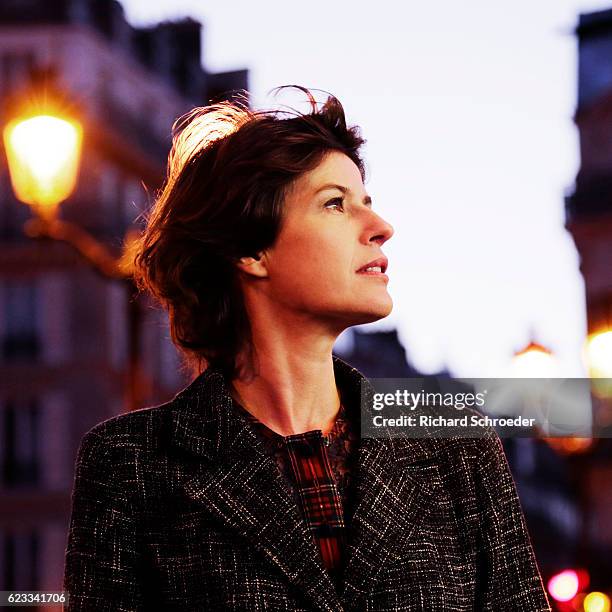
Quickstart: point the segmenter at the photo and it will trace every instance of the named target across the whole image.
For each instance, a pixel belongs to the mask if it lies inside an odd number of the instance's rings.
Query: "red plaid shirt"
[[[270,429],[241,406],[236,404],[255,427],[264,443],[279,465],[280,471],[285,475],[292,486],[296,501],[320,551],[323,562],[338,587],[344,559],[349,513],[349,487],[351,480],[350,464],[355,443],[358,437],[342,403],[332,431],[324,437],[321,430],[313,430],[298,434],[283,436]]]

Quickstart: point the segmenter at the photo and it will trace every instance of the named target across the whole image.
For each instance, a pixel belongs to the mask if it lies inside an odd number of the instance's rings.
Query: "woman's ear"
[[[236,264],[239,270],[247,274],[261,278],[266,278],[268,275],[266,253],[259,253],[254,256],[246,256],[239,259]]]

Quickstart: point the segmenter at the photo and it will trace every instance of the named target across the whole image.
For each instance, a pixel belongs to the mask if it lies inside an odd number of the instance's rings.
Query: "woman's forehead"
[[[300,195],[315,195],[323,190],[337,188],[349,192],[354,192],[358,195],[364,191],[362,178],[358,166],[347,156],[340,152],[333,151],[325,156],[314,169],[300,176],[294,183],[294,192],[300,192]]]

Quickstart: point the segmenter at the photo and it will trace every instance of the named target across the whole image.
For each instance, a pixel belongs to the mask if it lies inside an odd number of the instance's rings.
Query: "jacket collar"
[[[226,380],[220,370],[210,367],[172,399],[172,439],[175,444],[195,455],[213,460],[226,459],[236,452],[253,451],[259,454],[267,454],[265,449],[246,418],[234,406]],[[361,401],[363,393],[365,407],[372,404],[367,401],[374,391],[372,385],[363,374],[338,357],[333,356],[333,364],[336,382],[343,399],[348,418],[354,418],[356,423],[361,424]],[[397,439],[390,449],[398,461],[411,463],[430,458],[437,451],[431,439],[403,438]],[[389,429],[383,429],[378,442],[383,444],[394,437]],[[361,442],[368,443],[369,437]]]
[[[227,383],[219,370],[209,368],[175,397],[171,404],[172,443],[186,451],[203,459],[195,473],[182,483],[187,495],[201,503],[226,525],[245,537],[286,575],[316,609],[329,611],[361,609],[363,599],[372,588],[386,563],[398,558],[431,502],[428,498],[436,493],[429,469],[436,454],[432,439],[393,438],[387,429],[381,438],[360,438],[355,466],[355,502],[344,571],[344,591],[338,594],[322,562],[320,555],[290,491],[275,462],[267,453],[249,421],[234,407]],[[358,371],[334,355],[333,362],[335,377],[349,416],[360,422],[360,396],[374,392],[371,383]]]

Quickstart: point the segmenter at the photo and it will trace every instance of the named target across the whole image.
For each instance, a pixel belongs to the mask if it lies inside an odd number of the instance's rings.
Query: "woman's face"
[[[392,300],[387,290],[388,277],[384,273],[388,264],[381,247],[393,235],[393,228],[374,211],[357,166],[343,153],[332,151],[327,154],[316,168],[295,181],[286,198],[283,223],[275,244],[264,253],[267,278],[264,289],[277,305],[325,321],[340,329],[353,325],[375,321],[388,315],[392,308]],[[380,267],[368,271],[364,269],[368,265]]]

